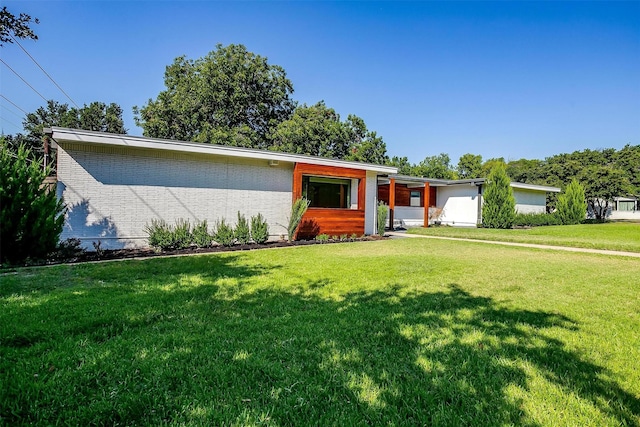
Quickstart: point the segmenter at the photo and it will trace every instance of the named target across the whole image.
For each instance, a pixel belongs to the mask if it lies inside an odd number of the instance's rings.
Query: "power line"
[[[16,38],[12,36],[12,37],[15,42],[25,53],[41,70],[51,81],[71,102],[76,108],[80,108],[70,96],[58,85],[55,81],[44,69],[33,57],[19,42]]]
[[[5,96],[1,94],[0,93],[0,97],[1,97],[10,103],[25,114],[28,114],[25,110],[21,108],[16,104],[10,100]]]
[[[3,60],[0,57],[0,62],[1,62],[18,77],[28,86],[36,93],[46,102],[48,102],[48,100],[41,94],[14,70]]]
[[[0,104],[1,107],[15,116],[19,118],[21,118],[16,112],[9,108],[5,105],[4,104]]]
[[[8,124],[13,126],[19,129],[21,127],[12,122],[8,120],[4,117],[0,115],[0,119],[7,123]]]

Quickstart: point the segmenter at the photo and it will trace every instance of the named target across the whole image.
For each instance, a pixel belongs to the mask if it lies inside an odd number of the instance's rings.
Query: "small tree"
[[[254,242],[258,244],[262,244],[268,241],[269,235],[269,228],[268,224],[261,214],[256,215],[251,218],[251,236]]]
[[[56,193],[47,189],[43,184],[44,179],[48,176],[49,171],[30,159],[31,153],[24,146],[20,146],[15,154],[10,152],[2,140],[0,144],[0,210],[0,262],[16,263],[29,258],[37,258],[44,257],[56,249],[63,226],[65,208],[63,202],[57,199]]]
[[[506,173],[504,165],[498,163],[492,169],[487,179],[484,194],[484,203],[482,207],[482,222],[484,227],[491,228],[499,228],[504,229],[511,228],[515,219],[515,200],[509,178]]]
[[[288,232],[288,238],[289,242],[292,242],[294,238],[298,228],[303,216],[307,209],[310,203],[310,201],[303,197],[297,199],[292,206],[291,215],[289,219]]]
[[[377,231],[378,235],[382,237],[385,233],[385,229],[388,213],[387,207],[384,202],[380,201],[377,207]]]
[[[216,242],[220,245],[229,247],[233,245],[235,240],[233,228],[225,222],[224,218],[216,223],[216,230],[213,237]]]
[[[249,224],[245,216],[238,211],[238,218],[236,226],[234,230],[234,236],[239,244],[245,244],[249,243],[250,239],[250,231]]]
[[[556,203],[557,215],[562,225],[578,224],[586,218],[586,203],[584,187],[575,179],[567,186],[564,193],[559,195]]]

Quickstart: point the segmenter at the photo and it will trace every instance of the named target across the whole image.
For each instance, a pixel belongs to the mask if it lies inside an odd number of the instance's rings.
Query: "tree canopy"
[[[41,106],[35,111],[26,115],[23,121],[24,134],[7,135],[3,143],[13,151],[17,151],[18,145],[25,145],[34,158],[42,159],[44,128],[55,126],[122,134],[126,134],[122,115],[123,111],[119,105],[114,103],[108,104],[101,102],[93,102],[80,108],[71,107],[67,104],[49,100],[45,106]]]
[[[146,105],[134,108],[136,124],[143,127],[144,136],[258,148],[268,148],[268,136],[278,124],[290,117],[296,105],[291,97],[293,86],[282,67],[269,64],[266,58],[247,51],[246,46],[233,44],[226,46],[219,45],[205,56],[194,60],[181,56],[166,68],[164,81],[166,88],[155,100],[149,99]]]
[[[462,179],[467,179],[478,178],[482,177],[483,170],[482,168],[483,164],[481,155],[475,155],[470,153],[466,153],[460,157],[456,170],[459,178]]]
[[[29,14],[21,13],[17,16],[7,10],[5,5],[0,11],[0,46],[2,46],[6,43],[13,43],[13,37],[23,39],[29,39],[36,40],[39,38],[32,29],[30,23],[39,24],[39,20],[37,18],[33,19]]]

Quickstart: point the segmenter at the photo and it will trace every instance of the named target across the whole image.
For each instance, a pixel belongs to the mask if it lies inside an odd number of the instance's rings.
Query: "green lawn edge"
[[[434,226],[426,228],[411,228],[406,231],[410,234],[470,239],[477,240],[500,241],[516,243],[526,243],[557,246],[630,252],[640,252],[640,223],[611,222],[600,224],[586,224],[562,226],[550,226],[503,230],[495,229],[461,227],[447,226]]]

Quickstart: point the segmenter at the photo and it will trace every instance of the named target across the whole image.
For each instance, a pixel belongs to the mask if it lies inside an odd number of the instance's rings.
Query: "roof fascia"
[[[56,127],[46,129],[54,140],[74,142],[88,144],[105,145],[189,153],[214,155],[265,160],[272,160],[293,163],[305,163],[318,165],[339,167],[378,172],[388,174],[397,173],[397,168],[393,167],[310,156],[226,146],[143,137],[105,133]]]

